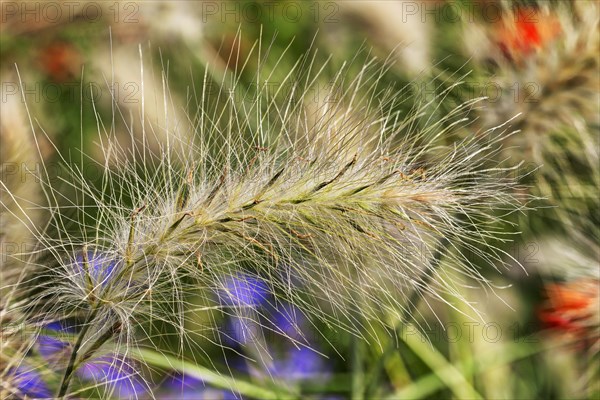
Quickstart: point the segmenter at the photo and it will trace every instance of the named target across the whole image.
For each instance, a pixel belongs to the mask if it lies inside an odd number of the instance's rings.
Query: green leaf
[[[133,356],[142,361],[154,366],[178,371],[190,376],[200,379],[206,383],[218,388],[233,390],[244,396],[260,399],[276,399],[281,398],[281,394],[240,379],[221,374],[210,369],[199,366],[194,363],[187,361],[149,349],[140,348],[142,349],[132,350]],[[296,398],[297,396],[286,391],[286,398]],[[285,391],[282,387],[281,391]]]

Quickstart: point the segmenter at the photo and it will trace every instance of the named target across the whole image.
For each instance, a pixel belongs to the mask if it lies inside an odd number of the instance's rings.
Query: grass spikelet
[[[468,276],[481,282],[488,289],[494,289],[472,262],[474,256],[497,268],[502,265],[506,256],[487,242],[506,239],[497,229],[503,218],[526,205],[515,196],[513,170],[499,166],[490,169],[486,165],[497,153],[503,136],[480,131],[446,148],[431,144],[454,127],[469,125],[466,115],[475,102],[464,103],[441,121],[429,122],[423,130],[415,128],[422,114],[402,119],[394,110],[393,90],[378,88],[378,78],[386,69],[371,61],[354,77],[343,68],[333,82],[342,95],[336,103],[306,107],[310,90],[321,80],[321,72],[309,57],[298,62],[279,85],[287,89],[271,93],[264,76],[257,75],[259,91],[251,100],[235,98],[235,94],[244,90],[233,75],[215,100],[196,93],[195,101],[201,106],[188,117],[197,130],[193,140],[178,130],[178,121],[165,118],[162,126],[148,125],[148,130],[161,130],[167,139],[158,152],[149,152],[142,137],[131,131],[131,146],[122,147],[98,114],[99,137],[105,160],[85,160],[102,172],[100,182],[87,181],[84,163],[71,169],[62,186],[44,182],[53,213],[51,224],[57,234],[37,237],[45,250],[36,261],[45,267],[31,279],[37,283],[25,296],[29,301],[21,310],[44,321],[68,320],[78,333],[70,341],[71,350],[57,393],[65,397],[75,373],[94,357],[117,352],[125,357],[144,341],[166,340],[168,335],[157,326],[169,325],[178,339],[180,351],[192,344],[186,317],[191,312],[216,312],[251,320],[267,331],[290,336],[247,301],[223,301],[222,293],[232,295],[231,280],[245,280],[249,287],[265,285],[272,295],[268,300],[276,310],[288,301],[310,317],[362,338],[376,337],[373,327],[404,319],[415,295],[427,294],[441,301],[463,301],[452,276]],[[437,267],[434,255],[442,243],[449,248],[442,269]],[[219,343],[213,332],[198,332],[208,340]],[[65,190],[76,192],[76,197],[65,197]],[[189,299],[200,296],[202,307]],[[202,87],[209,85],[208,73]]]
[[[502,19],[487,25],[465,24],[465,36],[479,39],[470,46],[475,55],[475,68],[486,80],[491,80],[498,92],[481,114],[485,125],[490,127],[517,116],[514,125],[521,133],[510,137],[505,148],[521,152],[517,155],[542,168],[536,174],[537,181],[534,187],[537,194],[548,199],[555,208],[553,219],[571,233],[597,236],[597,216],[600,205],[596,191],[600,178],[600,155],[598,151],[600,139],[598,112],[600,88],[600,63],[597,55],[600,51],[599,9],[597,3],[584,1],[570,2],[539,2],[502,8]]]

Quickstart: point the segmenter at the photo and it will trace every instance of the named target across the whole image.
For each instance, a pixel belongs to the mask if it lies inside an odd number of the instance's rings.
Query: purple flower
[[[281,360],[275,360],[273,370],[274,375],[289,380],[299,380],[321,378],[319,379],[328,378],[330,371],[330,367],[325,363],[326,359],[321,355],[310,349],[305,347],[294,348],[286,352],[286,357]]]
[[[40,355],[46,360],[50,362],[56,362],[65,359],[67,355],[66,352],[70,347],[68,343],[56,337],[47,335],[39,335],[37,339],[37,348]],[[60,333],[66,333],[74,331],[67,327],[62,322],[57,321],[44,325],[44,329]]]
[[[113,356],[105,356],[84,363],[76,372],[82,379],[105,385],[107,390],[114,391],[115,396],[122,398],[132,398],[146,391],[146,386],[131,364],[124,360]],[[40,335],[37,340],[38,350],[41,356],[48,361],[58,362],[67,360],[70,344],[52,336]],[[45,329],[57,332],[67,332],[74,331],[70,328],[66,327],[60,322],[54,322],[44,326]]]
[[[287,337],[300,342],[305,341],[302,331],[306,326],[307,321],[305,315],[297,307],[287,304],[277,308],[272,311],[274,328],[276,332],[279,332]]]
[[[84,279],[88,279],[87,276],[89,270],[89,277],[94,286],[106,287],[110,283],[110,279],[117,274],[119,262],[101,253],[99,253],[88,251],[84,260],[83,254],[78,255],[75,260],[75,273],[79,275]]]
[[[104,356],[94,360],[86,362],[78,369],[77,373],[82,379],[93,381],[99,384],[105,385],[106,389],[112,391],[117,398],[136,398],[147,391],[147,387],[133,365],[125,359],[118,358],[113,356]]]
[[[258,307],[268,302],[268,297],[270,293],[269,288],[266,282],[258,277],[247,274],[239,274],[235,276],[228,277],[224,284],[222,289],[218,292],[219,298],[225,305],[240,307]],[[223,332],[225,342],[231,345],[239,344],[245,344],[253,340],[253,339],[260,329],[260,325],[247,315],[240,309],[238,315],[232,317],[226,322],[226,326]]]
[[[243,344],[248,344],[255,340],[260,334],[262,328],[257,322],[238,316],[233,316],[226,322],[226,329],[222,331],[225,339],[225,343],[230,345]]]
[[[270,349],[273,353],[274,361],[270,368],[270,374],[285,380],[328,379],[331,369],[325,357],[312,349],[308,339],[305,335],[308,325],[308,320],[302,311],[290,304],[280,304],[276,307],[272,304],[264,304],[260,310],[262,314],[269,314],[271,318],[265,318],[264,325],[270,327],[264,334],[274,333],[283,338],[282,346],[273,346],[274,340],[267,340]],[[261,327],[259,323],[239,317],[229,320],[230,334],[227,338],[232,338],[243,344],[248,344],[261,333]],[[298,346],[291,344],[290,340],[295,341]],[[251,367],[248,371],[253,376]]]
[[[240,274],[236,276],[228,278],[219,296],[224,303],[228,305],[243,306],[258,306],[266,301],[269,294],[269,288],[266,282],[260,278],[245,274]]]
[[[303,335],[303,331],[307,328],[307,320],[304,314],[297,308],[292,305],[285,305],[273,311],[274,317],[274,324],[276,329],[284,334],[289,338],[303,344],[298,347],[288,344],[281,358],[275,360],[272,373],[276,376],[289,380],[296,380],[320,378],[326,378],[330,372],[331,368],[327,365],[325,357],[319,354],[310,348],[307,338]]]
[[[52,398],[52,392],[48,386],[37,372],[22,365],[18,367],[9,374],[13,384],[18,389],[20,393],[31,398]]]

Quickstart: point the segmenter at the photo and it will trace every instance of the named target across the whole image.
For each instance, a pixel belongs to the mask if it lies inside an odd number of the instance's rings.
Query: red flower
[[[73,77],[78,75],[81,65],[80,55],[73,45],[65,42],[54,42],[42,49],[39,55],[40,68],[55,82],[64,82]]]
[[[559,284],[551,284],[547,285],[546,290],[547,299],[538,312],[538,316],[541,322],[548,328],[558,332],[570,334],[585,340],[597,341],[598,331],[599,297],[599,280],[582,278],[571,282]]]
[[[518,61],[522,58],[543,47],[549,42],[556,38],[561,30],[559,21],[554,15],[543,15],[533,8],[520,8],[508,17],[504,18],[497,26],[495,35],[497,43],[504,55],[511,60]]]

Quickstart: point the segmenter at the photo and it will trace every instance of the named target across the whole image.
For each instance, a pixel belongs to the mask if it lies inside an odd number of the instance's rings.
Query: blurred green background
[[[481,271],[498,289],[494,294],[465,279],[461,291],[480,315],[465,305],[455,304],[455,308],[425,298],[414,313],[414,324],[395,332],[381,329],[376,347],[321,325],[309,328],[315,347],[325,354],[328,374],[293,381],[302,398],[458,398],[523,399],[598,398],[598,274],[598,99],[597,20],[588,33],[580,13],[597,14],[598,7],[549,2],[387,1],[257,1],[35,2],[3,2],[0,47],[3,108],[20,107],[22,89],[33,120],[42,160],[38,159],[27,123],[20,133],[9,135],[16,113],[3,113],[2,162],[14,161],[10,148],[30,149],[18,155],[17,163],[59,165],[62,156],[77,163],[82,153],[102,163],[103,154],[98,147],[98,131],[114,127],[114,132],[124,144],[129,140],[128,127],[140,127],[142,95],[145,99],[145,119],[161,126],[164,121],[163,93],[168,91],[169,108],[178,130],[192,134],[200,105],[197,94],[205,91],[214,102],[204,107],[218,109],[223,93],[234,87],[240,97],[248,96],[255,81],[282,82],[298,60],[309,60],[315,68],[324,66],[317,88],[325,88],[344,64],[350,76],[374,56],[383,70],[376,83],[380,90],[396,90],[401,99],[390,106],[407,115],[434,98],[433,104],[425,107],[429,119],[438,119],[463,102],[485,95],[494,98],[473,109],[474,123],[464,131],[488,129],[500,118],[526,113],[512,125],[540,143],[530,152],[518,135],[501,155],[514,165],[524,160],[526,171],[536,170],[523,180],[534,195],[547,197],[536,204],[543,209],[524,213],[514,220],[516,226],[498,228],[520,232],[511,244],[498,243],[514,265],[512,269]],[[203,352],[190,357],[211,363],[217,371],[227,373],[226,359],[236,355],[211,344],[200,332],[196,339]],[[581,98],[593,111],[565,111],[574,118],[560,121],[552,132],[536,120],[551,120]],[[200,327],[216,318],[218,324],[225,324],[224,316],[198,314],[192,326]],[[587,79],[584,84],[564,80],[554,67]],[[537,12],[537,17],[508,25],[505,17]],[[562,44],[572,37],[593,43],[573,50]],[[101,184],[92,162],[84,172],[92,183]],[[270,385],[247,371],[238,375],[258,385]],[[150,137],[150,147],[164,142],[167,130]],[[457,129],[439,143],[448,144],[466,133]],[[567,51],[571,64],[556,66],[556,57]],[[546,101],[552,91],[564,91],[566,96]],[[273,336],[273,346],[286,346]],[[328,92],[315,93],[318,102]],[[584,68],[588,61],[597,57],[594,65]],[[60,166],[51,171],[60,177]],[[172,346],[167,339],[158,346]]]

